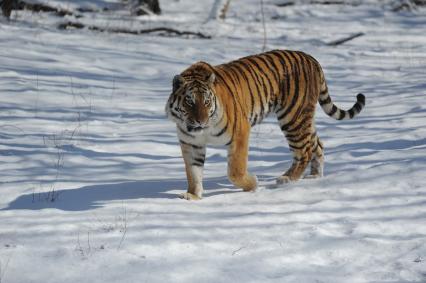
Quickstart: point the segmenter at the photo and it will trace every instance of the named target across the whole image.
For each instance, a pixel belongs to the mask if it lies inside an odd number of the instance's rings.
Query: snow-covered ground
[[[326,149],[325,178],[318,180],[303,180],[278,189],[261,189],[254,193],[244,193],[230,185],[226,177],[226,150],[220,147],[209,148],[205,172],[205,198],[198,202],[187,202],[176,197],[187,188],[184,169],[173,123],[165,119],[164,106],[171,89],[171,78],[192,63],[201,59],[216,64],[262,51],[263,31],[260,0],[232,0],[226,21],[207,21],[213,1],[162,0],[163,15],[129,19],[124,13],[106,13],[78,19],[65,19],[46,14],[14,13],[11,22],[0,22],[0,283],[49,282],[414,282],[426,282],[426,10],[394,13],[385,1],[361,1],[359,6],[302,4],[278,8],[270,1],[264,1],[268,49],[282,48],[302,50],[311,54],[321,62],[328,79],[330,92],[336,104],[344,108],[351,106],[358,91],[367,95],[367,106],[358,118],[346,122],[332,120],[318,108],[317,127]],[[263,182],[270,181],[290,166],[291,154],[275,120],[273,116],[252,130],[249,167]],[[213,36],[211,40],[101,33],[84,30],[59,31],[54,27],[56,23],[69,20],[99,25],[140,28],[163,26],[202,32]],[[74,9],[84,2],[100,8],[106,1],[45,1]],[[325,43],[363,31],[363,36],[336,47]]]

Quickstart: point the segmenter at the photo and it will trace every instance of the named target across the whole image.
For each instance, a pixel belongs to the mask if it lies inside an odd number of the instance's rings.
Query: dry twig
[[[171,36],[169,35],[186,36],[193,36],[204,39],[209,39],[212,37],[199,32],[185,31],[181,31],[171,28],[166,27],[162,27],[147,29],[135,30],[115,28],[104,28],[96,26],[88,26],[87,28],[94,31],[114,33],[130,34],[137,35],[153,33],[157,32],[164,36],[166,35]],[[86,27],[84,24],[76,22],[67,22],[59,25],[58,28],[61,29],[71,29],[73,28],[78,29],[82,29]]]
[[[361,32],[354,34],[348,37],[347,37],[340,39],[327,43],[327,45],[331,46],[335,46],[340,45],[346,42],[361,36],[366,35],[362,32]]]

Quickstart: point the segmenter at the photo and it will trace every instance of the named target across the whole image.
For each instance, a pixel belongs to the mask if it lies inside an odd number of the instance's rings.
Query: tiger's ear
[[[174,92],[179,88],[180,88],[183,83],[185,82],[184,78],[180,75],[175,75],[173,79],[173,92]]]
[[[208,84],[211,86],[215,83],[216,77],[214,73],[212,73],[208,79]]]

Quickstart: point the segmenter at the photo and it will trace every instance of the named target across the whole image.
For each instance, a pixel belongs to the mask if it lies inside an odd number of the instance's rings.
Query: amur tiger
[[[246,57],[221,65],[213,66],[205,62],[195,63],[173,79],[173,89],[166,105],[166,111],[168,118],[175,122],[186,170],[188,189],[181,197],[189,200],[202,198],[203,189],[202,180],[207,144],[224,145],[228,146],[228,177],[235,186],[247,191],[254,191],[258,186],[257,177],[247,172],[250,128],[258,124],[271,112],[276,114],[280,127],[286,138],[293,153],[293,162],[290,168],[281,176],[276,179],[278,184],[295,181],[301,177],[309,163],[311,164],[309,178],[322,177],[324,160],[323,147],[315,129],[314,116],[317,101],[327,115],[338,120],[351,119],[361,111],[365,104],[365,95],[357,94],[357,101],[349,111],[340,110],[331,100],[321,66],[311,55],[298,51],[274,50],[269,52]]]

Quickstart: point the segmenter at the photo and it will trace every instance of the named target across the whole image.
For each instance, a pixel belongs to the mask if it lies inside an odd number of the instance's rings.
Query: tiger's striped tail
[[[357,102],[353,106],[353,107],[348,110],[343,110],[337,107],[332,101],[330,96],[328,92],[327,86],[325,86],[324,90],[321,91],[319,98],[319,103],[324,112],[329,116],[337,120],[352,119],[361,112],[365,105],[365,96],[360,93],[357,96]]]

